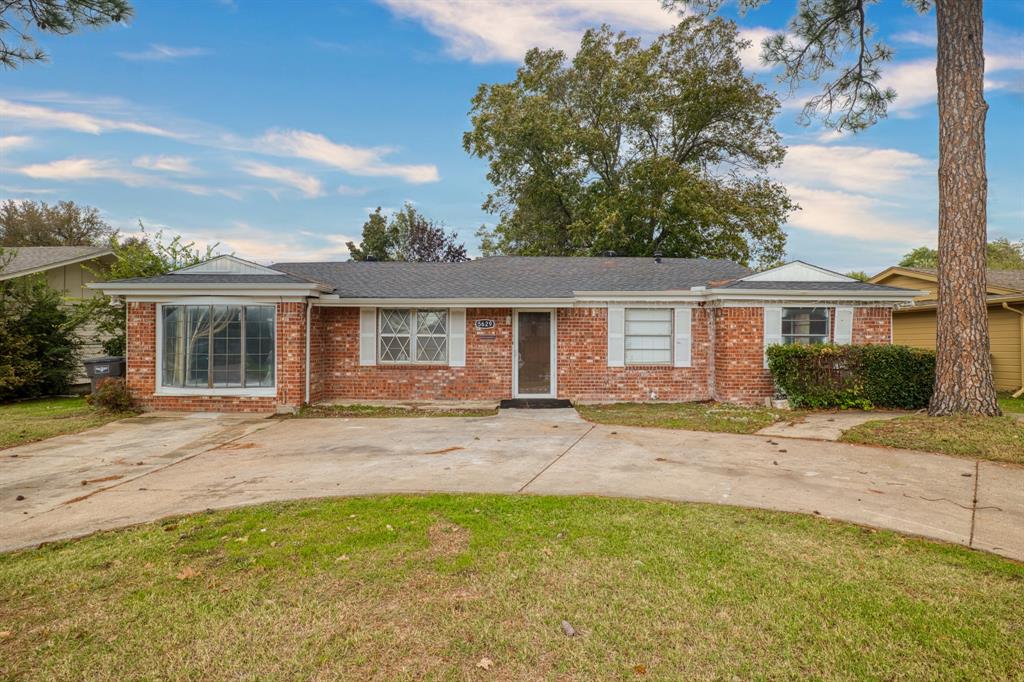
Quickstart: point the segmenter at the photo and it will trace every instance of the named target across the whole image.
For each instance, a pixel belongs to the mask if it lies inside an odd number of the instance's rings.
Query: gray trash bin
[[[91,383],[91,389],[94,393],[100,382],[110,378],[120,378],[124,377],[125,371],[125,357],[106,356],[104,357],[90,358],[83,361],[87,375],[90,379]]]

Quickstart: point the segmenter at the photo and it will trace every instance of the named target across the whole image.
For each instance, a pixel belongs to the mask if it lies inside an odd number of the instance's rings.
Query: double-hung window
[[[625,308],[625,354],[624,359],[626,365],[668,365],[672,363],[673,322],[672,324],[672,308],[655,308],[649,309]]]
[[[824,307],[807,307],[791,308],[787,307],[782,309],[782,335],[783,343],[787,345],[792,344],[810,345],[828,343],[829,337],[829,309]]]
[[[378,358],[381,363],[411,363],[444,364],[448,362],[448,311],[444,309],[380,309],[378,325]]]
[[[161,343],[162,361],[160,382],[162,387],[186,389],[220,389],[273,388],[275,384],[275,307],[265,305],[162,305],[161,310]]]

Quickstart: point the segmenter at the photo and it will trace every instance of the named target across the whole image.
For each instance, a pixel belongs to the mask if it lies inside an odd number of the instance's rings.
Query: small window
[[[625,313],[625,365],[667,365],[672,363],[672,308],[647,309],[626,308]]]
[[[448,354],[448,311],[443,309],[381,309],[379,317],[378,350],[379,358],[382,363],[410,363],[441,364],[447,363]]]
[[[829,313],[828,308],[816,307],[814,308],[783,308],[782,323],[782,335],[784,344],[798,344],[807,345],[828,343],[829,337]]]

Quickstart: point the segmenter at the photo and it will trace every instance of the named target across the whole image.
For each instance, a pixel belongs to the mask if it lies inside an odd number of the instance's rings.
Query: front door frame
[[[512,363],[512,386],[513,398],[557,398],[557,317],[555,309],[549,308],[523,308],[512,310],[513,330]],[[518,385],[519,361],[519,312],[530,313],[548,313],[550,321],[550,381],[549,392],[545,394],[520,394]]]

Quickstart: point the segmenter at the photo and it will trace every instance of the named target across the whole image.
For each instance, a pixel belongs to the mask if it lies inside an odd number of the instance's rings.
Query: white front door
[[[513,312],[513,358],[513,393],[515,398],[556,398],[556,328],[554,310],[522,310]]]

